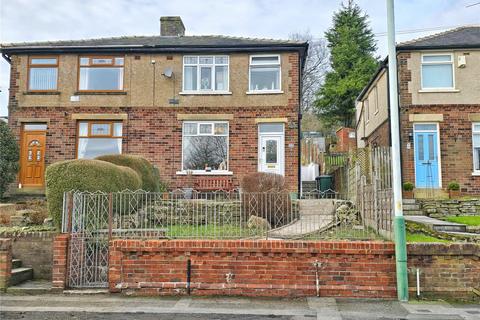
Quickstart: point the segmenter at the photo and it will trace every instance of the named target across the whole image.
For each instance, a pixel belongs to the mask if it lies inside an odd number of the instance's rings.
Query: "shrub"
[[[456,191],[460,190],[460,186],[458,182],[453,181],[448,184],[447,189],[452,191]]]
[[[0,121],[0,188],[0,199],[2,198],[9,184],[14,181],[19,167],[18,163],[19,157],[19,148],[14,136],[6,122]]]
[[[253,215],[266,219],[274,229],[288,223],[294,218],[292,213],[291,206],[292,203],[287,189],[285,183],[283,176],[276,174],[262,173],[258,172],[247,175],[243,178],[241,183],[242,191],[242,205],[247,214],[246,218]]]
[[[55,163],[46,168],[46,194],[48,202],[48,211],[58,229],[61,224],[63,196],[64,192],[74,190],[95,192],[93,191],[113,192],[120,191],[125,189],[136,190],[141,187],[141,180],[138,174],[131,168],[119,166],[105,161],[80,159],[78,160],[68,160]]]
[[[403,190],[406,191],[411,191],[415,188],[414,187],[413,183],[409,182],[405,182],[403,185]]]
[[[121,166],[128,167],[134,170],[140,176],[142,183],[141,188],[146,191],[156,192],[160,192],[160,180],[158,168],[157,168],[151,163],[146,159],[140,156],[132,155],[108,155],[97,157],[96,159],[112,163]]]

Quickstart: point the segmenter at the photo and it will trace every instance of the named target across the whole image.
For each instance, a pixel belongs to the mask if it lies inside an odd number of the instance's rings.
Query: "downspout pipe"
[[[394,221],[395,252],[396,262],[397,290],[398,301],[408,301],[408,283],[405,220],[403,214],[403,206],[401,180],[400,138],[399,121],[398,96],[397,62],[396,55],[394,8],[394,0],[386,0],[387,7],[387,11],[389,70],[388,74],[389,82],[389,93],[390,105],[392,148],[392,177],[393,184],[392,186],[394,199],[394,212],[395,216]]]

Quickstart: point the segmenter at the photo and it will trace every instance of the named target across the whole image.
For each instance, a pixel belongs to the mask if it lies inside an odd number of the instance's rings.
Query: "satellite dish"
[[[163,75],[168,78],[171,78],[173,74],[173,71],[171,67],[168,67],[164,69]]]

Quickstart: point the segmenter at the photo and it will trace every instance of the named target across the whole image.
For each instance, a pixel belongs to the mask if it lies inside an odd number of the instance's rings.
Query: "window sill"
[[[213,175],[217,176],[226,175],[233,175],[233,172],[229,171],[213,171],[209,172],[205,171],[194,171],[190,173],[193,175],[201,176],[202,175]],[[178,171],[177,170],[176,175],[188,175],[188,172],[186,171]]]
[[[422,89],[417,92],[421,93],[453,93],[460,92],[460,90],[451,88],[453,89]]]
[[[181,91],[183,92],[179,92],[179,95],[232,95],[232,92],[226,91],[210,91],[212,92],[206,91]]]
[[[60,95],[60,92],[58,91],[27,91],[23,92],[23,95]]]
[[[479,176],[480,178],[480,171],[476,172],[474,172],[473,171],[472,176]]]
[[[272,90],[270,91],[247,91],[246,94],[249,95],[259,95],[276,94],[282,94],[285,92],[281,90]]]
[[[80,91],[76,92],[72,95],[127,95],[127,92],[125,91],[121,91],[115,92],[117,91],[108,92],[104,92],[100,91],[96,92],[94,91],[90,92],[86,91]]]

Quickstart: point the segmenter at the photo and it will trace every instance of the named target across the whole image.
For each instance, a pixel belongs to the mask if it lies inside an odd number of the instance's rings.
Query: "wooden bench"
[[[226,191],[232,191],[234,188],[232,180],[230,177],[204,177],[206,178],[201,178],[195,182],[194,189],[201,192],[212,191],[217,191],[221,190]]]

